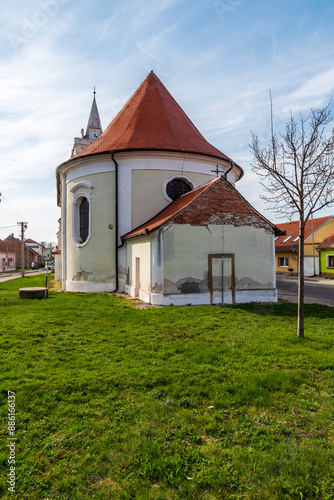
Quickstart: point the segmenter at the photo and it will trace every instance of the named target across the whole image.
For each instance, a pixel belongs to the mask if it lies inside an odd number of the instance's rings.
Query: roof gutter
[[[112,151],[111,154],[111,159],[113,162],[115,166],[115,270],[116,286],[116,290],[114,291],[118,291],[119,286],[118,263],[118,243],[119,235],[118,214],[119,210],[118,203],[118,164],[114,157],[114,151]]]

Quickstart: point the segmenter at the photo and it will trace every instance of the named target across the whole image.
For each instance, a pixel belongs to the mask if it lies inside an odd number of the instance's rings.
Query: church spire
[[[81,137],[74,138],[74,143],[71,156],[75,155],[94,142],[103,132],[100,119],[95,97],[96,93],[96,88],[94,85],[93,92],[93,100],[90,113],[86,130],[86,133],[84,133],[84,129],[81,129]]]
[[[90,114],[88,122],[86,131],[85,138],[93,139],[94,140],[98,138],[100,136],[102,132],[102,128],[99,115],[95,97],[96,93],[96,88],[94,85],[93,92],[94,96]]]

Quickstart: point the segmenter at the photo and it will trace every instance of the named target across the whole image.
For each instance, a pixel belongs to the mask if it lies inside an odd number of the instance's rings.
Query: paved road
[[[309,298],[308,302],[318,302],[325,301],[330,304],[334,306],[334,280],[322,278],[305,278],[305,297]],[[297,295],[298,285],[297,276],[277,276],[277,289],[280,296],[286,292],[290,295]]]
[[[1,273],[0,276],[0,283],[3,282],[21,277],[21,272],[10,272],[8,273]],[[35,271],[26,271],[25,275],[27,276],[32,275],[40,274],[42,273],[46,273],[46,269],[42,268]]]
[[[305,278],[305,303],[316,303],[334,306],[334,278],[333,280],[321,278]],[[292,302],[297,302],[297,296],[298,284],[297,277],[288,275],[287,276],[277,275],[277,289],[279,298]],[[8,273],[0,274],[0,283],[6,281],[13,279],[20,278],[22,274],[19,272]],[[43,268],[38,270],[26,272],[26,275],[41,274],[47,271]]]

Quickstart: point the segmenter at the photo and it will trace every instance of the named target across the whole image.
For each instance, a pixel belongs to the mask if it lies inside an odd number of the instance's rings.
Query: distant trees
[[[304,337],[304,243],[305,223],[313,214],[334,202],[334,130],[327,131],[328,124],[332,121],[331,112],[329,108],[331,103],[320,109],[311,109],[309,113],[305,118],[300,112],[297,120],[290,113],[290,118],[286,123],[285,133],[280,134],[278,138],[274,131],[273,120],[272,99],[271,102],[271,138],[269,144],[265,147],[260,146],[258,136],[252,133],[252,140],[250,147],[254,157],[252,170],[258,174],[262,180],[266,195],[261,196],[269,205],[272,211],[291,218],[298,213],[299,221],[299,250],[298,261],[299,265],[298,286],[298,316],[297,337]]]

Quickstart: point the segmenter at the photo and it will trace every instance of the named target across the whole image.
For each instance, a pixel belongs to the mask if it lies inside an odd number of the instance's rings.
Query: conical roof
[[[95,97],[95,89],[94,91],[94,96],[93,100],[90,114],[86,130],[86,136],[90,135],[89,134],[89,130],[92,129],[100,129],[102,132],[102,128],[99,115]]]
[[[216,148],[207,142],[156,75],[151,71],[133,95],[97,140],[73,157],[74,158],[110,152],[138,150],[155,150],[183,152],[202,154],[233,162],[232,160]],[[243,174],[242,169],[236,165],[241,171],[240,178]]]

